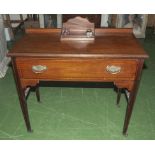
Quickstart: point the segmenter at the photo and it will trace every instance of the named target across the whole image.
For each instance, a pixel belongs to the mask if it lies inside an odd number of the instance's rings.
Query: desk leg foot
[[[123,134],[123,136],[127,137],[128,135],[128,133],[127,132],[123,133],[125,132],[121,133]]]
[[[27,129],[28,134],[29,133],[33,133],[33,130],[31,129]]]
[[[120,105],[118,104],[115,105],[119,108],[120,108]]]
[[[32,132],[31,126],[29,118],[28,110],[26,100],[24,98],[20,98],[20,104],[22,111],[25,122],[26,126],[28,132]]]

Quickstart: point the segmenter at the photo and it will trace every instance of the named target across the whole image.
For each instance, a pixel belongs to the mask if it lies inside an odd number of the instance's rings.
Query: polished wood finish
[[[76,18],[72,18],[67,21],[68,22],[63,23],[62,27],[61,36],[61,40],[94,40],[95,34],[95,32],[94,23],[89,22],[89,20],[85,18],[79,17],[74,17]]]
[[[126,30],[121,29],[115,30],[117,29],[111,29],[111,31],[107,29],[96,29],[95,32],[95,40],[94,42],[86,41],[71,41],[61,42],[60,37],[61,30],[59,29],[41,29],[43,30],[38,29],[32,29],[34,30],[29,30],[25,31],[28,32],[24,37],[15,44],[11,51],[8,55],[10,56],[14,56],[21,57],[21,56],[28,57],[51,57],[62,58],[67,57],[72,58],[70,57],[87,58],[141,58],[146,58],[148,57],[144,50],[141,46],[140,44],[132,34],[130,29],[124,29]]]
[[[24,58],[17,58],[16,62],[19,73],[21,78],[32,79],[38,79],[59,80],[68,80],[77,81],[75,80],[82,81],[102,81],[103,79],[108,80],[118,79],[125,80],[127,79],[134,80],[136,74],[137,68],[137,61],[135,60],[129,60],[127,59],[123,61],[123,60],[114,59],[112,60],[84,58],[71,58],[73,59],[65,58],[58,59],[52,58],[54,59],[50,59]],[[107,71],[106,68],[109,64],[110,66],[114,65],[122,67],[120,72],[116,74],[112,74]],[[46,66],[47,68],[47,70],[46,70],[41,73],[34,73],[32,69],[32,66],[37,66],[35,65],[39,65]]]
[[[128,127],[137,92],[142,70],[142,68],[144,61],[148,56],[143,49],[132,33],[132,29],[95,29],[95,39],[93,42],[81,41],[68,41],[62,42],[60,39],[61,29],[27,29],[24,37],[16,43],[8,55],[12,57],[13,67],[21,106],[28,131],[31,131],[25,97],[23,94],[25,88],[29,86],[35,86],[39,84],[39,81],[84,81],[107,82],[113,82],[115,86],[119,89],[127,89],[130,93],[128,104],[126,112],[123,130],[123,134],[126,134]],[[120,99],[120,93],[118,94],[117,103],[118,103]],[[38,101],[40,100],[38,91],[37,89]]]
[[[100,28],[101,22],[101,14],[63,14],[62,17],[62,21],[65,22],[69,19],[72,18],[79,16],[85,18],[86,18],[91,22],[95,23],[95,27],[98,28]]]

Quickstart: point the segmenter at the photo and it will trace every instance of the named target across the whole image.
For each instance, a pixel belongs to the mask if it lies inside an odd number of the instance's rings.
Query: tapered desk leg
[[[27,129],[28,132],[32,132],[31,126],[30,123],[28,111],[26,99],[24,94],[24,90],[21,91],[20,89],[19,100],[20,98],[20,104],[23,115]]]
[[[40,101],[40,97],[39,86],[37,85],[35,89],[37,100],[39,103]]]
[[[21,84],[17,70],[15,61],[16,60],[12,59],[12,63],[14,76],[16,83],[16,85],[18,93],[20,104],[23,115],[27,129],[28,132],[32,132],[31,126],[30,123],[28,111],[26,99],[24,91],[26,89],[22,88]]]
[[[126,111],[125,122],[124,120],[123,134],[126,135],[127,135],[127,131],[128,127],[132,112],[134,104],[136,97],[138,87],[137,89],[136,87],[134,88],[133,89],[130,93],[130,95],[127,107]]]
[[[127,135],[127,131],[128,127],[132,112],[136,97],[140,81],[141,73],[143,65],[143,60],[140,60],[138,65],[138,69],[137,74],[136,76],[134,85],[130,93],[129,99],[126,111],[125,119],[124,123],[123,132],[124,135]]]

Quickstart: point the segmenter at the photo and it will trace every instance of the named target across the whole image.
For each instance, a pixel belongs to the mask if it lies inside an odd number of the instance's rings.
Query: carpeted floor
[[[41,99],[41,103],[37,102],[34,92],[31,92],[27,100],[32,128],[33,128],[33,133],[27,133],[19,104],[19,102],[11,67],[10,67],[4,79],[0,79],[0,139],[53,139],[51,140],[60,139],[86,139],[88,140],[93,139],[97,140],[100,139],[107,140],[112,139],[116,140],[121,139],[155,139],[155,35],[147,31],[146,39],[141,41],[144,47],[150,56],[150,58],[145,61],[145,68],[144,68],[140,86],[128,131],[128,136],[124,137],[122,134],[122,130],[126,106],[126,102],[124,94],[121,99],[120,108],[117,108],[115,104],[116,100],[116,92],[111,88],[96,87],[100,85],[96,83],[81,86],[72,84],[68,85],[68,87],[61,83],[57,84],[51,82],[49,87],[43,83],[40,88]]]

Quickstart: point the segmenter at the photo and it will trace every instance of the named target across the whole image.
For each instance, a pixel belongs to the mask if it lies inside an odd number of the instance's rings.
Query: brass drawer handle
[[[121,71],[121,67],[119,66],[115,66],[113,65],[109,66],[109,64],[106,68],[106,71],[112,74],[117,74]]]
[[[32,66],[32,71],[35,73],[43,73],[46,69],[47,71],[47,66],[41,65],[35,65],[37,66]]]

